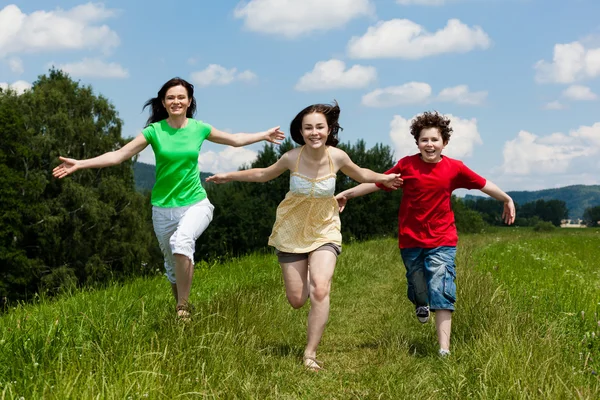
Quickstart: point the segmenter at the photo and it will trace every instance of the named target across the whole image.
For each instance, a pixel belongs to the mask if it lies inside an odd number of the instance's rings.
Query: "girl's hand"
[[[62,157],[58,157],[63,163],[53,169],[52,173],[55,178],[61,179],[67,176],[80,169],[80,161],[75,159],[68,158]]]
[[[282,140],[286,137],[285,136],[284,132],[280,131],[280,126],[279,126],[272,128],[265,132],[264,136],[264,140],[269,142],[275,144],[279,145],[281,140]]]
[[[344,209],[348,200],[348,198],[344,195],[340,193],[341,194],[336,195],[335,198],[337,200],[340,214]]]
[[[515,222],[514,221],[516,216],[516,213],[514,203],[512,199],[510,199],[510,200],[504,203],[503,213],[502,214],[502,218],[506,224],[510,225]]]
[[[395,190],[401,187],[403,183],[403,179],[402,179],[400,174],[388,174],[390,175],[386,175],[387,179],[387,180],[383,182],[383,185],[391,189]]]
[[[219,173],[221,174],[216,174],[212,176],[206,178],[205,182],[212,182],[216,184],[221,184],[226,183],[231,181],[231,180],[227,175],[226,173]]]

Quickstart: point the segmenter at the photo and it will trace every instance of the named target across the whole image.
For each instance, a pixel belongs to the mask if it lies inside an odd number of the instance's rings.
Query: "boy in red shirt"
[[[385,174],[401,174],[403,181],[403,194],[399,211],[399,246],[405,267],[408,286],[408,298],[415,306],[418,320],[423,323],[428,322],[430,310],[436,313],[436,329],[440,347],[439,354],[443,356],[449,355],[451,319],[456,299],[455,270],[456,247],[458,240],[454,217],[451,207],[451,194],[456,188],[476,189],[504,203],[502,218],[506,224],[513,224],[515,217],[515,207],[512,199],[496,185],[480,176],[465,166],[461,161],[442,156],[442,151],[448,143],[453,130],[450,126],[450,120],[437,113],[426,112],[413,120],[411,130],[420,152],[403,158]],[[338,194],[337,198],[341,213],[349,199],[387,188],[377,184],[362,184]]]

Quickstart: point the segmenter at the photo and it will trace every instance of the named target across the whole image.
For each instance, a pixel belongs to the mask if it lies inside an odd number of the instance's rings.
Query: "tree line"
[[[95,95],[92,88],[74,81],[65,73],[52,69],[34,83],[32,89],[20,95],[10,90],[0,92],[0,299],[3,304],[32,299],[38,293],[53,295],[77,286],[100,286],[130,277],[162,273],[162,257],[153,233],[149,194],[136,190],[132,166],[134,160],[109,168],[94,170],[87,169],[61,180],[54,179],[51,174],[61,155],[79,159],[92,157],[123,146],[127,141],[121,136],[122,123],[113,105],[101,95]],[[235,182],[223,185],[206,184],[207,195],[215,206],[213,221],[197,243],[195,260],[212,260],[241,255],[254,251],[273,251],[266,245],[275,219],[275,209],[289,189],[289,172],[268,183],[247,183]],[[397,234],[397,213],[402,194],[401,190],[390,193],[380,191],[352,201],[341,215],[344,243]],[[488,225],[498,225],[502,206],[496,201],[479,200],[471,202],[452,197],[459,232],[479,232]],[[393,151],[389,146],[378,144],[368,149],[363,139],[353,144],[343,143],[339,145],[358,165],[377,171],[385,171],[394,165]],[[533,217],[553,222],[563,217],[565,206],[551,201],[520,206],[522,223],[528,225]],[[279,146],[265,145],[254,162],[244,168],[267,167],[295,145],[289,139]],[[336,192],[344,190],[357,183],[340,173],[337,178]],[[597,220],[597,209],[589,212]]]

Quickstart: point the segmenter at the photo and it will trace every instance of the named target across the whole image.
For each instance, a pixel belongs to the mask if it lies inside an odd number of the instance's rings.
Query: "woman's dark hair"
[[[325,145],[336,147],[339,142],[338,137],[338,131],[342,129],[338,122],[340,114],[340,108],[337,102],[334,100],[334,105],[324,104],[315,104],[307,107],[300,112],[292,121],[290,125],[290,135],[295,142],[301,145],[305,144],[304,138],[302,136],[301,131],[303,119],[305,115],[313,113],[319,113],[324,115],[328,124],[329,134]]]
[[[150,107],[150,115],[146,123],[148,125],[168,118],[168,113],[162,103],[166,96],[167,91],[171,88],[177,86],[182,86],[186,89],[188,96],[191,100],[191,103],[187,110],[186,115],[188,118],[192,118],[196,111],[196,101],[194,97],[194,86],[185,80],[178,77],[174,77],[165,83],[158,92],[157,97],[149,99],[144,105],[143,110],[147,107]]]
[[[434,128],[438,128],[443,141],[443,143],[448,143],[453,130],[450,126],[450,119],[440,115],[437,111],[433,112],[427,111],[413,120],[410,128],[410,132],[417,142],[419,138],[420,134],[423,129]]]

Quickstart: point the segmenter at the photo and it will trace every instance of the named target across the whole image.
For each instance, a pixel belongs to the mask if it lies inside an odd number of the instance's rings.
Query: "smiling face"
[[[315,149],[325,145],[329,134],[329,127],[326,118],[322,113],[308,113],[303,117],[301,131],[302,136],[306,145]]]
[[[162,102],[166,110],[170,117],[185,116],[187,112],[187,110],[190,106],[191,100],[188,95],[187,90],[183,85],[177,85],[179,86],[174,86],[168,89]]]
[[[441,153],[447,143],[444,143],[440,132],[439,128],[426,128],[421,131],[417,144],[421,154],[421,158],[428,163],[436,163],[441,161]]]

